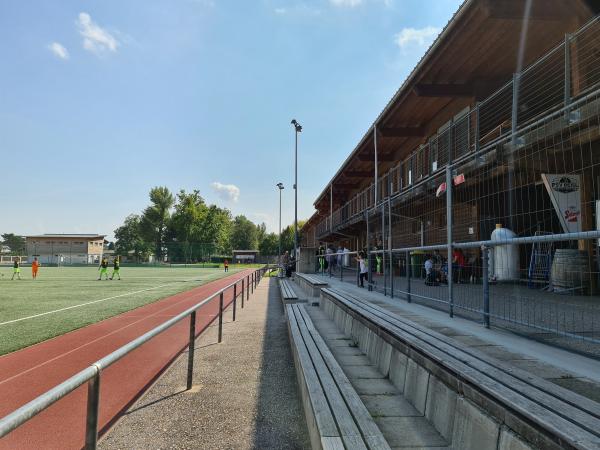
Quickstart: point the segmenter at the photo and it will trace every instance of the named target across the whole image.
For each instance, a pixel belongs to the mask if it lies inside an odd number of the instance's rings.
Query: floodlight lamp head
[[[291,122],[292,125],[294,125],[295,129],[296,132],[300,132],[302,131],[302,127],[294,118]]]
[[[284,189],[284,185],[280,182],[276,185],[280,190]]]

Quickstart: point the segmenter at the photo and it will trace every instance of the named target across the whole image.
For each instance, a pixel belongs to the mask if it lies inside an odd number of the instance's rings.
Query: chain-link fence
[[[370,288],[417,302],[496,325],[600,354],[600,187],[600,21],[596,18],[487,98],[457,116],[364,191],[360,192],[316,226],[316,237],[353,250],[363,250],[368,261]],[[357,266],[348,267],[356,276],[349,276],[332,264],[333,274],[356,281]]]

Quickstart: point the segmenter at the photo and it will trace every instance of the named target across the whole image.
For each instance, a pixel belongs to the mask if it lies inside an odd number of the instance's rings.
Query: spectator
[[[357,256],[356,260],[358,261],[359,265],[359,277],[360,287],[364,288],[364,279],[366,278],[368,271],[368,265],[365,258],[363,253],[361,251]]]
[[[334,269],[335,263],[335,258],[333,255],[333,249],[331,245],[328,245],[326,251],[326,255],[327,267],[331,267],[332,271]]]
[[[445,261],[444,257],[440,254],[439,250],[435,249],[432,257],[434,276],[437,283],[445,282],[444,269],[443,271]]]
[[[427,255],[424,263],[424,267],[426,276],[425,284],[431,286],[435,286],[439,285],[438,274],[435,269],[434,264],[434,259],[431,255]]]
[[[460,248],[455,248],[452,255],[453,278],[453,282],[460,283],[462,278],[462,273],[465,266],[465,258],[463,253]]]

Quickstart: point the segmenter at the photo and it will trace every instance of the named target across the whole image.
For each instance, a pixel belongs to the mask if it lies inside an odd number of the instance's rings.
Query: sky
[[[0,233],[101,233],[110,236],[128,214],[141,212],[148,203],[148,191],[154,186],[166,186],[173,191],[198,189],[206,201],[230,209],[234,215],[243,214],[256,223],[265,222],[269,231],[278,230],[279,198],[276,182],[284,183],[282,224],[294,222],[294,131],[290,121],[295,118],[303,126],[298,149],[298,219],[307,219],[312,214],[314,201],[459,6],[462,0],[74,0],[0,1],[0,181]]]

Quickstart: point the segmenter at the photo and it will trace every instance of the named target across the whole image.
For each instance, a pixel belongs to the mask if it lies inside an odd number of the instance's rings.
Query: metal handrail
[[[222,325],[224,292],[234,287],[233,308],[234,322],[237,297],[242,295],[242,309],[244,305],[244,297],[249,298],[250,290],[255,288],[269,266],[264,266],[221,289],[204,300],[158,326],[99,360],[58,385],[7,415],[0,420],[0,438],[5,436],[88,381],[88,400],[87,409],[85,450],[96,449],[98,434],[99,385],[101,372],[142,345],[190,315],[190,338],[189,349],[192,354],[196,336],[195,329],[196,311],[218,296],[220,300],[219,311],[219,344],[222,339]],[[187,388],[191,389],[193,369],[193,357],[189,357],[188,362],[188,378]],[[242,283],[241,294],[237,290],[237,284]]]

